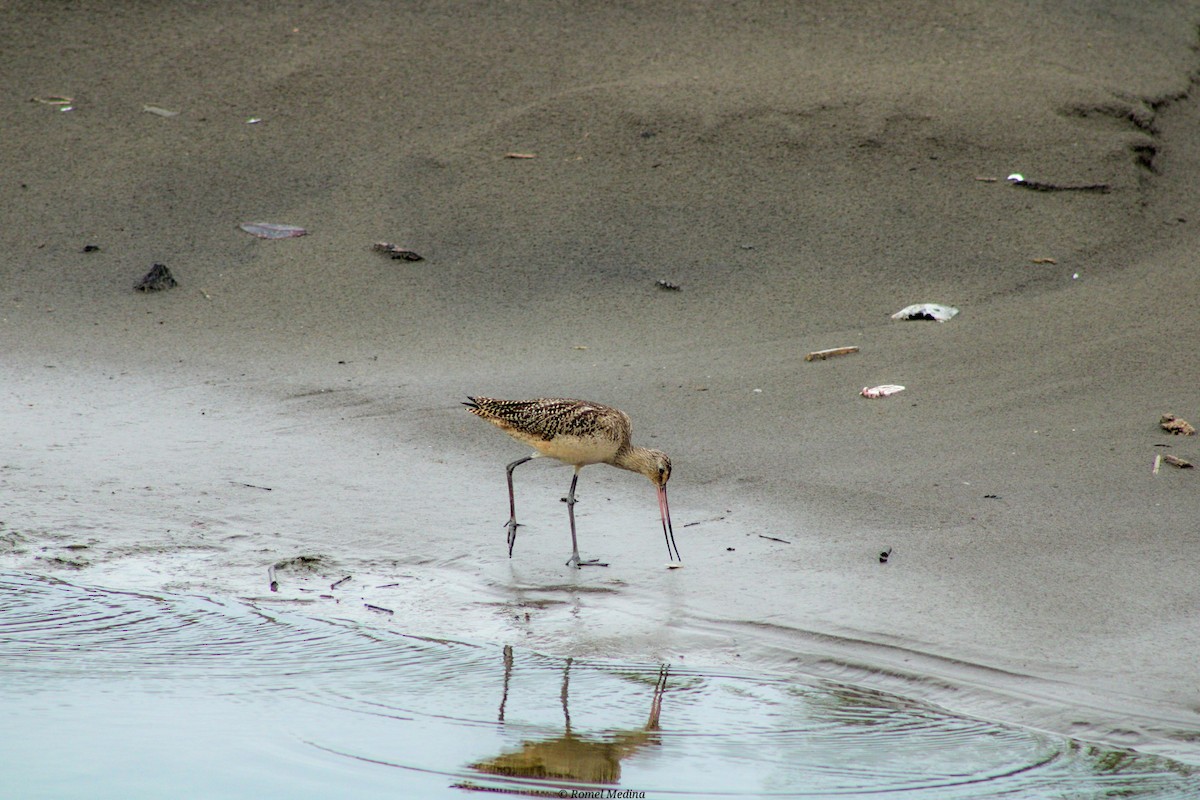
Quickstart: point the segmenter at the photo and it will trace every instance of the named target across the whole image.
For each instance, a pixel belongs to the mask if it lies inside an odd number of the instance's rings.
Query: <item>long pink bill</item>
[[[669,510],[665,485],[662,485],[657,488],[658,499],[664,534],[668,546],[669,560],[682,561],[676,544],[674,539]]]

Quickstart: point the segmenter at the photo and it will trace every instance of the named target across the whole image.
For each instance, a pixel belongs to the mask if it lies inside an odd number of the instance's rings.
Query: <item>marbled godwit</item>
[[[662,742],[660,721],[669,672],[669,665],[660,666],[656,685],[653,692],[648,720],[642,728],[606,732],[602,740],[598,741],[573,733],[569,710],[569,677],[573,659],[566,659],[560,695],[564,718],[564,734],[551,738],[537,738],[523,741],[519,750],[505,752],[498,756],[471,764],[470,768],[489,774],[547,780],[568,780],[596,784],[614,784],[620,781],[622,761]],[[502,697],[500,703],[499,723],[504,723],[504,708],[507,702],[513,661],[511,647],[506,646],[504,651],[505,667]]]
[[[624,412],[611,406],[571,399],[547,398],[524,401],[512,401],[470,396],[466,405],[470,412],[492,423],[517,440],[534,447],[535,453],[508,464],[506,469],[510,502],[510,519],[507,524],[509,553],[511,559],[517,526],[512,476],[514,468],[538,456],[548,456],[573,466],[575,470],[568,495],[564,500],[568,507],[573,553],[566,565],[578,568],[585,565],[606,566],[597,560],[581,561],[577,544],[574,514],[575,492],[580,470],[590,464],[604,463],[643,474],[656,486],[663,529],[670,559],[681,561],[674,541],[665,486],[671,474],[671,461],[665,453],[631,445],[632,422]]]

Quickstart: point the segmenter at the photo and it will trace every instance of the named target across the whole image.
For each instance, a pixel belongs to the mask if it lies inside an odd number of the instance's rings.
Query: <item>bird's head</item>
[[[670,478],[672,467],[670,458],[664,453],[660,451],[641,447],[635,447],[618,454],[613,464],[618,467],[639,473],[645,476],[658,488],[662,489]]]
[[[643,472],[654,485],[664,487],[670,478],[672,467],[670,458],[665,453],[655,450],[649,450],[645,468]]]

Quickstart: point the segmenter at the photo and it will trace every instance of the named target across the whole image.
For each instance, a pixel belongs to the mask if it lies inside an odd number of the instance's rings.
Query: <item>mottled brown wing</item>
[[[467,405],[471,412],[510,432],[519,432],[548,441],[558,436],[593,437],[619,442],[628,440],[631,424],[627,415],[618,409],[598,403],[566,398],[544,398],[516,401],[479,397],[472,397]]]

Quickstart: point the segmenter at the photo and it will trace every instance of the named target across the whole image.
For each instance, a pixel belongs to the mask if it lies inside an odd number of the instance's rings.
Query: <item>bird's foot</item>
[[[507,529],[507,539],[509,556],[511,559],[513,549],[515,542],[517,529],[520,524],[516,522],[515,518],[511,518],[505,525]]]
[[[606,562],[602,562],[598,559],[583,560],[579,558],[578,554],[574,554],[566,564],[566,566],[578,569],[587,566],[607,567],[610,565]]]

